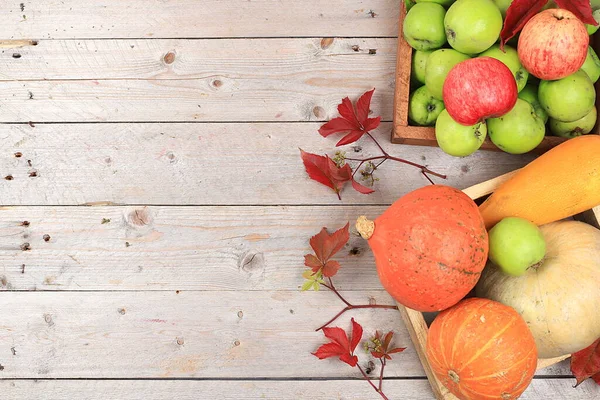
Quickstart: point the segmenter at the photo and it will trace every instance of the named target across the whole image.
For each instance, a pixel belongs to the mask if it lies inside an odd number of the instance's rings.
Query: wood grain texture
[[[284,207],[177,207],[173,206],[131,207],[20,207],[0,209],[0,266],[0,290],[25,290],[78,291],[101,290],[120,291],[193,290],[214,291],[217,298],[221,291],[258,290],[298,291],[304,280],[301,275],[304,270],[304,255],[312,252],[308,240],[325,226],[332,230],[339,229],[348,222],[352,224],[360,214],[379,215],[386,207]],[[335,257],[343,266],[335,279],[336,285],[342,290],[382,290],[374,265],[373,257],[366,241],[353,232],[348,243]]]
[[[131,0],[126,3],[118,0],[63,0],[59,1],[27,0],[21,10],[19,2],[0,2],[0,15],[4,16],[0,29],[0,37],[5,39],[122,38],[170,38],[187,37],[213,38],[232,37],[344,36],[397,36],[398,0],[334,0],[330,1],[258,0],[251,1],[239,0],[220,1],[216,0]]]
[[[320,360],[310,354],[328,340],[314,328],[338,312],[343,306],[331,292],[312,292],[244,291],[231,292],[173,291],[167,292],[62,292],[11,293],[3,296],[3,316],[0,328],[0,339],[2,343],[2,378],[170,378],[185,377],[208,378],[262,378],[359,377],[361,373],[334,360]],[[365,338],[374,334],[375,329],[395,330],[395,345],[408,346],[410,341],[396,310],[357,310],[344,316],[334,324],[349,330],[351,315],[365,327]],[[423,376],[423,370],[411,347],[386,366],[387,376]],[[362,304],[372,297],[378,304],[394,304],[384,291],[343,292],[350,301]],[[363,363],[368,363],[369,357],[360,348],[356,351]]]
[[[167,398],[176,398],[180,400],[214,399],[216,394],[219,399],[255,399],[288,400],[306,399],[327,400],[333,399],[346,400],[358,399],[369,400],[381,399],[368,384],[359,380],[289,381],[193,381],[188,380],[150,381],[131,380],[127,381],[110,381],[88,380],[83,381],[65,380],[1,380],[0,389],[8,399],[26,399],[35,393],[35,398],[41,400],[77,399],[96,400],[115,400],[130,399],[163,400]],[[600,396],[600,387],[589,381],[573,390],[573,379],[535,379],[520,399],[525,400],[554,399],[591,400]],[[432,396],[426,380],[419,379],[408,379],[404,380],[385,380],[383,388],[391,399],[431,400]]]
[[[208,93],[229,93],[241,90],[248,81],[254,81],[265,88],[277,84],[293,85],[301,91],[303,85],[319,87],[339,87],[340,95],[351,95],[361,84],[368,89],[370,84],[381,90],[394,85],[393,71],[396,58],[396,38],[334,38],[262,39],[225,39],[219,40],[161,39],[149,40],[135,39],[2,41],[0,45],[0,80],[52,80],[101,79],[199,80],[212,90]]]
[[[390,120],[392,111],[392,76],[390,71],[371,72],[369,79],[358,78],[359,72],[339,81],[333,78],[336,74],[321,76],[314,74],[300,78],[293,76],[276,79],[256,79],[249,77],[209,77],[197,80],[119,80],[11,81],[0,82],[0,122],[151,122],[187,122],[191,121],[208,122],[299,121],[323,120],[323,116],[332,116],[341,99],[346,96],[356,97],[368,90],[377,87],[372,106],[385,119]]]
[[[0,205],[66,205],[105,202],[125,204],[373,204],[390,204],[402,195],[428,183],[416,168],[392,162],[382,165],[376,175],[381,180],[375,184],[376,192],[368,196],[356,193],[349,187],[343,190],[341,203],[330,189],[308,178],[301,161],[298,148],[318,154],[335,154],[335,138],[324,139],[317,133],[320,123],[275,124],[271,123],[233,124],[74,124],[0,125],[0,177],[12,176],[12,180],[0,179]],[[392,154],[427,165],[433,170],[448,175],[448,180],[434,179],[439,183],[464,188],[521,167],[531,160],[530,156],[517,157],[500,153],[478,153],[466,158],[450,157],[437,148],[386,145],[391,123],[385,123],[374,133]],[[381,154],[369,140],[363,139],[357,144],[338,148],[358,158]]]

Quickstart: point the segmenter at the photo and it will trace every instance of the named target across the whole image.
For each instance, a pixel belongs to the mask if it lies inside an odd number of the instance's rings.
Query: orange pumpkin
[[[407,307],[420,311],[439,311],[456,304],[475,286],[486,263],[488,252],[488,235],[476,203],[460,190],[445,185],[432,185],[415,190],[399,199],[374,221],[370,221],[363,217],[359,218],[356,225],[359,232],[367,240],[374,254],[377,269],[382,285],[395,300]]]
[[[437,316],[430,327],[426,345],[427,357],[435,375],[455,396],[462,400],[482,400],[491,399],[508,400],[517,399],[528,386],[533,378],[537,364],[537,351],[534,339],[523,318],[512,308],[491,300],[478,298],[469,298],[442,312]]]

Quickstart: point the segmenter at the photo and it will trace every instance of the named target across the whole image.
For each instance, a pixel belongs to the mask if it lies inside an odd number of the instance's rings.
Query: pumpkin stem
[[[452,381],[457,384],[459,383],[460,379],[459,375],[454,371],[453,370],[449,370],[448,374]]]
[[[366,216],[359,216],[356,222],[356,228],[360,234],[364,239],[369,240],[372,236],[374,232],[375,227],[375,223],[372,221],[367,219]]]

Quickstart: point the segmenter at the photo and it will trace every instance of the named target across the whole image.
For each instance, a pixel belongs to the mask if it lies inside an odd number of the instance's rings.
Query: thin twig
[[[339,312],[332,318],[327,322],[320,327],[315,330],[316,331],[321,330],[329,325],[339,318],[341,315],[350,310],[359,309],[366,309],[370,308],[375,309],[391,309],[398,310],[398,307],[393,305],[373,305],[367,304],[365,305],[353,305],[347,306]]]
[[[353,307],[354,306],[350,303],[338,292],[333,283],[331,277],[328,277],[329,285],[329,289],[333,291],[338,297],[343,302],[349,307]]]
[[[421,171],[421,172],[426,179],[433,185],[435,185],[435,184],[424,171]]]
[[[377,387],[367,375],[359,364],[357,364],[357,366],[363,376],[367,381],[373,388],[377,393],[379,393],[381,397],[385,400],[389,400],[386,395],[382,392],[380,388]]]
[[[382,357],[381,359],[380,357],[381,367],[379,381],[379,390],[381,393],[382,388],[384,372],[384,369],[386,365],[386,361],[385,357]]]

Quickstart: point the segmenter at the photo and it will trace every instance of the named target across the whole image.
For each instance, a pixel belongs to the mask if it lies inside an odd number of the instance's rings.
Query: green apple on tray
[[[590,133],[596,124],[597,119],[595,82],[600,78],[600,60],[589,43],[589,36],[598,30],[597,26],[585,24],[569,11],[557,8],[552,1],[526,23],[518,37],[501,46],[500,37],[506,12],[513,0],[405,0],[408,12],[402,27],[403,37],[413,49],[411,76],[411,93],[409,99],[409,121],[414,125],[435,127],[435,134],[439,147],[448,154],[459,157],[467,156],[479,149],[487,135],[499,149],[512,154],[524,154],[536,148],[547,135],[571,138]],[[600,22],[600,1],[592,0],[593,18]],[[567,36],[569,40],[553,40]]]

